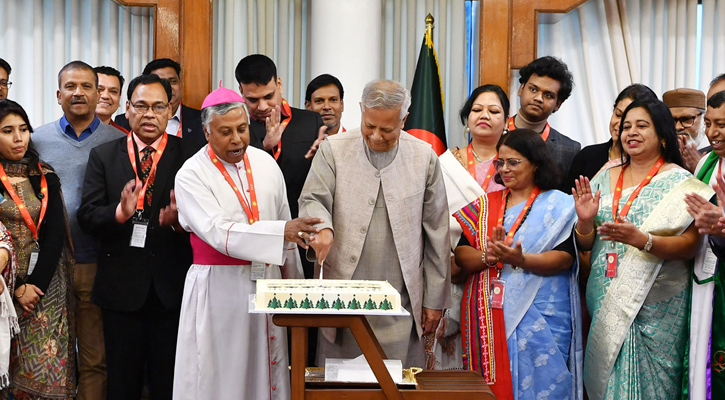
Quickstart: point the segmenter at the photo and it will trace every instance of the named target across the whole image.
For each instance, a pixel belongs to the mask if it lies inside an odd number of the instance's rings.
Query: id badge
[[[703,263],[703,272],[709,275],[714,275],[716,271],[717,262],[717,258],[712,251],[709,246],[707,246],[705,255]]]
[[[146,239],[149,221],[146,219],[138,218],[134,218],[132,222],[132,233],[130,243],[130,247],[144,248]]]
[[[491,296],[491,307],[497,309],[502,309],[503,307],[504,294],[505,284],[505,280],[498,278],[492,278],[490,282]]]
[[[266,265],[265,263],[253,262],[252,265],[251,275],[251,279],[252,281],[256,281],[260,279],[264,279],[265,275]]]
[[[612,278],[616,277],[617,267],[617,253],[615,252],[607,252],[606,254],[607,260],[606,278]]]
[[[37,250],[33,250],[30,255],[28,269],[27,274],[30,275],[32,274],[37,263],[39,255],[39,251]]]

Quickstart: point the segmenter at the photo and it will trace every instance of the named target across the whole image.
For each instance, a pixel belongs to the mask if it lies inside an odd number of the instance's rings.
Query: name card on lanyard
[[[37,196],[41,201],[41,208],[37,226],[34,222],[26,206],[13,187],[10,183],[4,168],[0,164],[0,180],[17,207],[26,225],[31,232],[34,244],[34,247],[30,254],[27,274],[31,275],[38,261],[40,248],[39,249],[38,233],[48,207],[48,185],[46,177],[42,172],[42,168],[40,163],[37,164],[41,175],[41,193]]]
[[[148,175],[139,194],[136,206],[136,212],[132,220],[132,233],[129,246],[133,247],[144,248],[147,234],[149,221],[142,216],[144,208],[145,199],[145,195],[152,177],[154,176],[158,164],[168,142],[168,134],[164,132],[158,148],[154,154],[152,164]],[[135,174],[135,187],[142,183],[138,171],[138,166],[136,162],[137,154],[134,143],[133,134],[127,135],[127,149],[130,163]]]

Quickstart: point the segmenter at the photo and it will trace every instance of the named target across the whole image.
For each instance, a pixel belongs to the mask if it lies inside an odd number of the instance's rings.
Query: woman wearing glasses
[[[0,202],[0,220],[7,228],[14,244],[17,263],[14,288],[9,284],[13,292],[20,331],[13,343],[10,360],[11,388],[3,391],[0,397],[8,398],[10,393],[16,399],[72,398],[75,384],[75,337],[70,321],[73,315],[71,304],[71,253],[68,227],[59,179],[50,166],[39,160],[38,153],[30,140],[32,130],[27,114],[18,103],[5,99],[0,102],[0,193],[3,198]]]
[[[460,120],[466,128],[466,132],[470,133],[471,142],[465,149],[455,147],[441,155],[439,159],[445,184],[450,215],[488,191],[502,190],[504,186],[494,180],[495,170],[493,163],[497,156],[496,146],[505,129],[508,116],[509,100],[505,92],[497,85],[488,84],[475,88],[459,112]],[[451,293],[453,306],[445,311],[438,335],[439,345],[436,349],[436,369],[462,368],[460,349],[461,345],[460,326],[460,304],[462,293],[462,285],[465,279],[452,256],[451,273],[452,278]],[[450,226],[451,250],[455,248],[462,232],[459,224],[451,216]]]
[[[498,173],[495,179],[505,186],[504,190],[486,193],[454,214],[464,230],[461,241],[455,251],[457,264],[468,274],[462,305],[462,323],[464,368],[480,372],[498,399],[520,399],[540,397],[578,399],[582,392],[578,370],[581,366],[581,347],[578,321],[579,300],[572,228],[577,220],[572,197],[554,189],[559,181],[559,173],[547,145],[535,131],[518,129],[502,136],[498,144],[498,159],[494,162]]]
[[[656,98],[633,101],[624,111],[619,131],[619,148],[623,164],[600,172],[591,182],[585,176],[578,180],[574,191],[577,211],[576,240],[581,250],[591,250],[591,269],[587,285],[586,300],[592,319],[587,344],[584,369],[584,382],[590,399],[672,399],[681,397],[684,357],[687,343],[688,303],[690,299],[691,260],[699,248],[700,237],[684,202],[685,193],[697,193],[705,198],[711,198],[713,190],[683,169],[673,118],[667,106]]]

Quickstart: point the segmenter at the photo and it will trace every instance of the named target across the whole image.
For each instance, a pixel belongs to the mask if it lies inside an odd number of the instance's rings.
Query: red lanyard
[[[48,185],[46,177],[42,172],[42,168],[39,162],[38,165],[41,175],[41,208],[37,226],[33,221],[32,218],[23,201],[18,195],[10,183],[7,175],[1,164],[0,167],[0,180],[15,203],[23,218],[26,224],[30,230],[34,239],[37,241],[38,237],[38,230],[44,218],[48,204]]]
[[[282,98],[282,114],[287,116],[287,118],[281,122],[281,123],[285,129],[290,122],[292,117],[291,108],[286,100]],[[274,157],[277,161],[281,153],[282,145],[282,141],[281,138],[274,152]],[[246,153],[245,156],[246,158]]]
[[[618,217],[625,218],[634,200],[638,195],[642,188],[648,184],[657,173],[664,163],[663,157],[660,157],[645,178],[630,195],[620,213]],[[617,222],[617,211],[622,193],[624,172],[626,165],[622,167],[616,186],[613,198],[612,213],[614,222]]]
[[[506,243],[512,240],[515,234],[527,212],[536,198],[539,194],[541,190],[537,187],[535,187],[529,196],[527,201],[515,221],[513,225],[507,234]],[[506,198],[511,190],[506,189],[503,194],[504,200],[501,205],[498,221],[498,225],[503,226],[503,221],[505,213],[507,203]]]
[[[550,126],[547,122],[544,130],[541,135],[541,138],[545,141],[546,141],[549,135],[551,130]],[[516,129],[516,127],[514,121],[514,116],[513,116],[509,118],[508,125],[508,130],[511,131]]]
[[[207,145],[207,152],[213,163],[217,168],[234,191],[240,202],[249,220],[250,225],[259,219],[259,213],[258,206],[251,167],[246,152],[243,159],[248,181],[251,203],[251,208],[224,166],[215,154],[210,145]]]
[[[159,161],[164,151],[168,141],[168,134],[164,132],[158,149],[155,152],[151,168],[137,200],[137,211],[143,211],[144,205],[145,194],[151,178],[154,174]],[[133,144],[133,134],[127,135],[127,148],[130,162],[136,176],[136,187],[141,181],[137,170],[136,157],[136,151]]]
[[[473,153],[472,144],[469,144],[467,149],[468,171],[476,181],[477,179]],[[487,175],[482,184],[482,187],[485,191],[487,188],[491,178],[495,173],[495,169],[493,161],[489,168]],[[494,161],[498,159],[498,154],[496,154],[493,159]]]

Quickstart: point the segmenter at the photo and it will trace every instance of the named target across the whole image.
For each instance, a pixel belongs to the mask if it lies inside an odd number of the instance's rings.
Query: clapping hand
[[[523,264],[524,259],[521,241],[517,241],[515,245],[513,244],[513,240],[509,240],[509,243],[506,242],[506,229],[502,226],[494,227],[491,239],[488,241],[486,259],[498,262],[517,266]]]
[[[687,210],[694,219],[695,226],[698,228],[698,233],[702,234],[717,235],[723,236],[723,225],[719,222],[723,215],[723,209],[711,203],[701,196],[695,193],[685,194],[685,202],[687,205]]]
[[[324,125],[319,128],[318,135],[317,139],[315,140],[313,144],[305,155],[305,159],[309,159],[313,158],[317,151],[321,142],[328,136],[326,132],[328,127]]]
[[[589,177],[580,176],[575,182],[575,188],[572,188],[572,193],[574,197],[577,215],[580,221],[593,221],[598,211],[601,191],[599,189],[596,193],[592,193]]]
[[[285,126],[281,121],[281,110],[279,106],[275,106],[270,115],[265,121],[266,133],[263,143],[264,149],[268,151],[272,149],[279,144],[280,141],[285,128]]]

